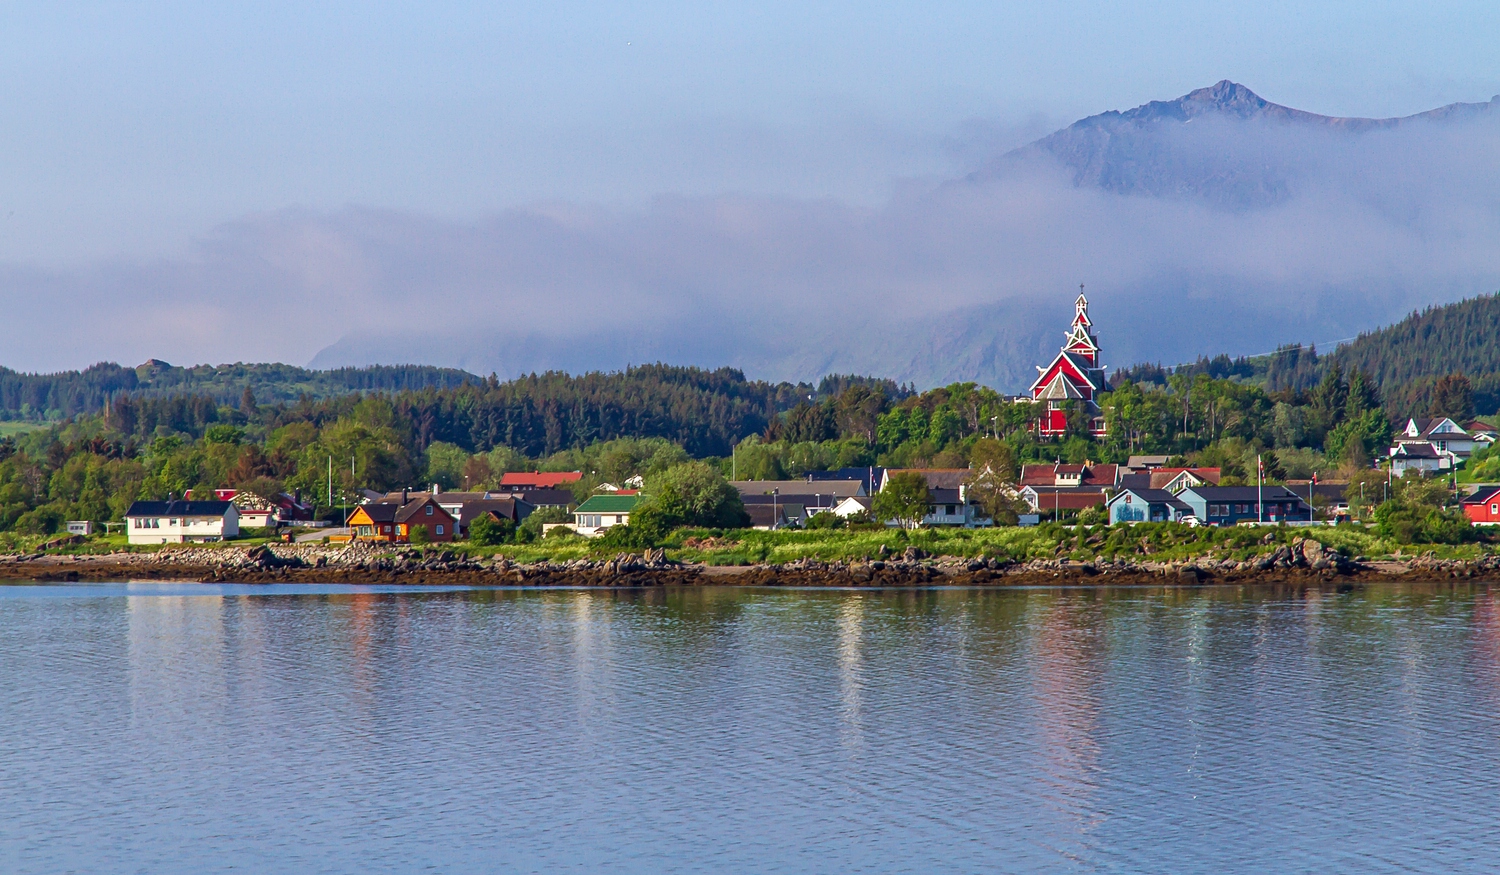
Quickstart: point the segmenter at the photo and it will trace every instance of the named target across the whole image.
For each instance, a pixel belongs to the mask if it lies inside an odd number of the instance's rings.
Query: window
[[[425,514],[429,516],[434,515],[434,510],[433,506],[429,504],[425,508]]]
[[[946,514],[951,516],[956,514],[955,506],[950,504],[951,505],[946,505]]]
[[[444,535],[444,527],[442,524],[438,524],[435,531],[437,535]]]

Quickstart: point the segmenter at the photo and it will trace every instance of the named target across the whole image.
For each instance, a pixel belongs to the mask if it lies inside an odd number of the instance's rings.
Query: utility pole
[[[1257,506],[1258,522],[1264,523],[1263,496],[1263,486],[1264,472],[1261,455],[1257,454]]]

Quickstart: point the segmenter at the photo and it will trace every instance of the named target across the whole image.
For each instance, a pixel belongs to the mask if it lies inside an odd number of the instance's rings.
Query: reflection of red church
[[[1089,304],[1081,292],[1075,303],[1076,313],[1066,341],[1057,357],[1046,368],[1038,367],[1039,375],[1030,390],[1035,401],[1045,401],[1047,406],[1036,425],[1039,437],[1054,437],[1066,432],[1068,407],[1082,410],[1089,418],[1089,431],[1097,438],[1105,435],[1105,422],[1095,396],[1109,389],[1104,372],[1106,367],[1099,364],[1099,348],[1096,337],[1090,332],[1092,325],[1087,312]]]

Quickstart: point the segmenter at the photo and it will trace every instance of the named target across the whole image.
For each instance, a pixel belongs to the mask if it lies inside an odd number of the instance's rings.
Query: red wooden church
[[[1090,433],[1097,438],[1105,435],[1105,422],[1095,396],[1109,390],[1104,366],[1099,363],[1099,348],[1097,339],[1091,332],[1092,324],[1088,315],[1088,301],[1081,292],[1075,303],[1076,314],[1061,351],[1048,367],[1038,367],[1039,376],[1031,388],[1032,398],[1048,403],[1037,424],[1037,432],[1039,437],[1055,437],[1065,433],[1067,425],[1067,407],[1081,410],[1088,416]]]

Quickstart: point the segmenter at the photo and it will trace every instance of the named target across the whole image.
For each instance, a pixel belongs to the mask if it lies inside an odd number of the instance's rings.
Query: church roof
[[[1076,373],[1093,391],[1103,391],[1104,382],[1102,369],[1094,366],[1078,355],[1063,350],[1045,369],[1038,367],[1039,375],[1031,388],[1034,395],[1037,389],[1054,381],[1054,374],[1072,376],[1067,369],[1059,371],[1057,367],[1059,361],[1065,361],[1070,365],[1071,371]],[[1080,395],[1067,397],[1083,397]]]

